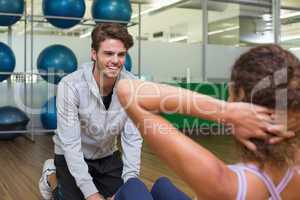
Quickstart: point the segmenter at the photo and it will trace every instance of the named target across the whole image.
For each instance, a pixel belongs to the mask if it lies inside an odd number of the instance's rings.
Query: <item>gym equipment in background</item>
[[[132,60],[130,55],[128,54],[126,54],[125,61],[124,65],[126,70],[129,71],[131,71],[132,67]]]
[[[18,108],[10,106],[3,106],[5,107],[0,107],[0,131],[14,131],[16,132],[10,133],[0,133],[0,140],[9,140],[14,139],[18,136],[22,135],[23,134],[16,131],[20,130],[26,130],[26,127],[29,121],[28,117],[23,111]]]
[[[14,71],[16,62],[14,53],[13,52],[9,46],[1,42],[0,43],[0,72],[10,73]],[[11,74],[0,74],[0,81],[1,83],[4,79],[5,80],[10,77]],[[1,3],[1,0],[0,1]]]
[[[22,15],[24,11],[24,0],[0,0],[0,12],[2,13],[13,14]],[[0,13],[0,26],[10,26],[14,24],[21,19],[21,16],[5,15],[1,15]]]
[[[85,4],[84,0],[43,0],[42,5],[42,9],[45,16],[49,16],[49,17],[46,17],[47,21],[53,25],[53,26],[64,29],[70,28],[78,24],[82,20],[76,19],[67,19],[51,18],[50,16],[57,17],[67,17],[82,18],[84,15],[86,7]]]
[[[92,4],[92,8],[91,10],[92,16],[96,23],[101,21],[102,20],[111,20],[122,21],[125,23],[129,23],[130,19],[131,19],[132,11],[131,4],[129,0],[94,0]]]
[[[56,103],[56,98],[55,96],[51,98],[42,106],[42,108],[41,112],[40,117],[42,124],[42,126],[46,129],[48,129],[53,130],[57,128],[57,120]]]
[[[57,45],[52,45],[44,49],[39,55],[37,61],[37,65],[38,71],[43,75],[41,75],[43,79],[51,83],[58,84],[61,79],[66,75],[76,70],[78,65],[76,57],[72,50],[65,46],[56,44]],[[48,75],[44,73],[49,73]]]

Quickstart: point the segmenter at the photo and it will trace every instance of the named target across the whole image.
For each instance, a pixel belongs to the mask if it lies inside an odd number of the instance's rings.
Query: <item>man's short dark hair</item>
[[[131,35],[129,33],[125,24],[113,23],[100,23],[96,25],[96,26],[93,30],[91,35],[92,41],[91,48],[97,51],[98,51],[100,46],[100,43],[107,39],[116,39],[121,41],[124,45],[127,50],[133,46],[133,39]]]

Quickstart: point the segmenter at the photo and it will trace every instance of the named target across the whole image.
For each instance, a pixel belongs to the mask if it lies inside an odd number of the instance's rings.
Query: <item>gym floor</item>
[[[38,188],[38,181],[40,177],[43,163],[46,159],[53,157],[53,147],[52,136],[44,135],[35,136],[35,141],[33,142],[24,137],[17,138],[13,141],[0,141],[0,164],[1,168],[0,173],[0,196],[1,200],[40,200],[41,198]],[[142,157],[141,178],[149,188],[158,177],[163,176],[169,177],[174,183],[178,187],[192,197],[194,197],[194,194],[190,188],[178,177],[162,163],[159,160],[151,151],[145,143],[143,146]],[[234,162],[237,158],[233,155],[234,147],[234,141],[229,136],[198,136],[193,139],[204,146],[208,148],[227,163]]]

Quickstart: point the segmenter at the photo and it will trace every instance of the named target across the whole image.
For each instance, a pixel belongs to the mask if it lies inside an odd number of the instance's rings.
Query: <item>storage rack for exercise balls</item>
[[[24,79],[24,91],[23,99],[24,105],[30,105],[30,109],[33,107],[33,97],[34,93],[33,86],[33,76],[38,75],[48,75],[44,73],[34,72],[34,40],[34,22],[45,23],[49,23],[45,18],[62,19],[70,19],[81,20],[77,25],[90,26],[95,26],[94,19],[90,18],[63,17],[59,16],[37,15],[34,14],[34,0],[30,0],[31,7],[30,8],[30,13],[27,12],[27,3],[28,1],[24,0],[24,12],[22,15],[11,13],[4,13],[0,12],[0,16],[2,15],[15,16],[21,16],[20,21],[24,23],[24,71],[22,72],[0,73],[1,74],[21,75]],[[27,108],[27,106],[25,107],[24,112],[28,114],[30,119],[30,122],[26,130],[10,131],[0,131],[0,133],[16,133],[25,134],[26,138],[33,142],[35,141],[34,136],[37,134],[53,133],[55,130],[42,129],[34,127],[33,115],[32,110]],[[138,65],[137,68],[138,76],[141,77],[141,9],[142,3],[138,2],[132,3],[131,1],[131,5],[136,4],[138,5],[138,18],[137,22],[129,22],[127,26],[138,25],[138,35],[137,40],[138,50],[137,61]],[[8,46],[12,47],[12,27],[8,25],[7,38],[7,42]],[[109,22],[124,23],[124,21],[108,20],[103,20],[97,19],[97,22]],[[7,89],[12,91],[11,76],[7,80]],[[27,56],[30,55],[30,66],[27,66]],[[27,87],[27,81],[29,80],[30,94],[28,94]],[[28,44],[26,43],[30,43],[30,53],[27,52]],[[30,28],[29,34],[27,33],[27,29],[28,25]],[[55,94],[57,85],[52,85],[55,89]],[[16,54],[16,60],[18,59]],[[29,39],[29,42],[26,40]]]
[[[22,18],[24,15],[24,19],[21,19],[17,20],[11,24],[6,26],[7,28],[7,44],[11,49],[13,52],[12,45],[12,26],[19,21],[23,21],[24,23],[24,28],[26,31],[27,27],[27,16],[26,1],[24,1],[24,10],[21,14],[5,12],[0,12],[0,16],[9,17],[18,17]],[[24,35],[24,72],[23,74],[25,75],[24,90],[23,100],[24,104],[27,105],[27,93],[26,89],[27,87],[26,83],[27,63],[27,57],[26,50],[27,46],[26,44],[27,34],[25,30]],[[21,73],[11,72],[0,72],[0,75],[9,75],[11,76],[6,79],[7,85],[7,89],[8,91],[12,90],[12,83],[11,79],[12,75],[16,75]],[[30,133],[29,131],[25,130],[20,130],[14,131],[0,131],[0,137],[2,133],[3,134],[12,134],[16,133],[20,134],[25,133]],[[10,95],[6,98],[8,99],[13,99],[11,95],[11,92],[9,92],[4,95]],[[31,133],[30,137],[26,137],[29,138],[33,141],[33,133]],[[27,114],[27,110],[25,105],[25,107],[23,111]],[[25,135],[28,136],[28,134]],[[17,61],[17,56],[16,59]]]

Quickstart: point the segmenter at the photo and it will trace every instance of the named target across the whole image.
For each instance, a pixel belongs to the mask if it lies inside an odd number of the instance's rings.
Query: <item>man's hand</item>
[[[251,138],[264,139],[273,144],[281,141],[284,139],[292,137],[295,135],[293,131],[287,131],[285,126],[276,122],[274,116],[274,112],[271,110],[260,106],[256,106],[252,104],[236,102],[234,103],[229,103],[227,104],[224,118],[227,124],[234,125],[233,133],[236,138],[249,149],[256,152],[256,145],[249,140]]]
[[[98,193],[96,193],[94,194],[89,196],[86,200],[105,200],[103,196]]]

